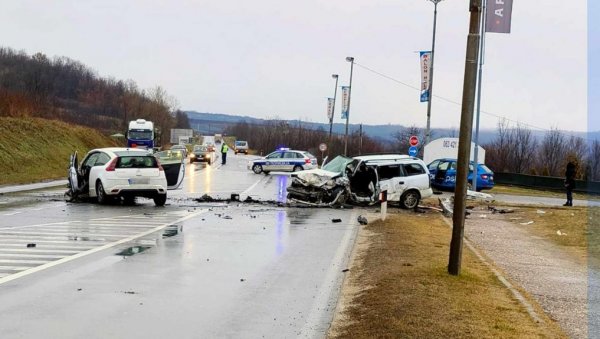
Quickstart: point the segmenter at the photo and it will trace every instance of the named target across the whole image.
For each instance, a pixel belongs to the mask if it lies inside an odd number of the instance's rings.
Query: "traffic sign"
[[[411,146],[408,151],[408,153],[409,155],[415,157],[413,156],[417,156],[418,152],[418,148],[415,146]]]
[[[409,138],[409,142],[411,146],[417,146],[419,143],[418,137],[414,135]]]
[[[325,152],[327,149],[327,145],[325,143],[321,143],[319,146],[319,150],[322,152]]]

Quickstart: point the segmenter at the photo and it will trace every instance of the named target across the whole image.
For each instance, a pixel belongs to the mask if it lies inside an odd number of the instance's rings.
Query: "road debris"
[[[368,223],[368,222],[367,218],[361,215],[359,215],[357,219],[358,223],[362,225],[367,225]]]
[[[344,273],[349,271],[349,269],[347,268],[345,269],[343,269],[342,272],[344,272]]]
[[[36,246],[36,244],[34,243],[29,243],[25,246],[28,248],[35,248]]]
[[[335,218],[331,220],[333,223],[338,223],[342,222],[342,220],[338,218]]]
[[[559,236],[565,236],[568,234],[563,232],[562,232],[559,230],[557,230],[556,234]]]
[[[529,222],[520,223],[520,225],[530,225],[534,223],[534,221],[527,221]]]
[[[498,208],[494,206],[488,206],[488,210],[492,211],[492,214],[498,213],[501,214],[514,213],[515,211],[514,209],[500,208]]]
[[[540,214],[545,214],[547,213],[543,210],[539,210],[539,208],[536,212],[536,213],[542,215]]]

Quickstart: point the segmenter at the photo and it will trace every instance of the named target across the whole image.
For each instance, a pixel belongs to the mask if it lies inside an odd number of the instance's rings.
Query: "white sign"
[[[458,152],[459,138],[441,138],[433,140],[424,147],[423,159],[426,164],[428,164],[437,159],[445,158],[449,158],[456,159],[458,156]],[[485,163],[485,150],[480,145],[478,148],[478,163]],[[470,158],[471,161],[474,161],[474,153],[475,145],[472,141],[471,145]]]
[[[334,113],[334,98],[328,98],[327,109],[327,116],[330,121],[333,119]]]
[[[349,91],[350,87],[348,86],[342,86],[342,119],[348,119],[349,103]]]
[[[327,149],[327,145],[325,143],[321,143],[319,146],[319,150],[322,152],[325,152]]]
[[[420,54],[421,76],[421,89],[420,102],[428,102],[430,93],[429,88],[430,90],[430,79],[431,57],[431,51],[421,51]]]

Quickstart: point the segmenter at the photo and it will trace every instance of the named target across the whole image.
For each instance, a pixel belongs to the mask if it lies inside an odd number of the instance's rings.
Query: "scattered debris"
[[[440,212],[443,212],[443,209],[441,208],[439,208],[431,206],[425,206],[419,205],[418,208],[421,209],[428,209]]]
[[[367,225],[368,223],[368,222],[367,218],[361,215],[359,215],[357,219],[358,223],[362,225]]]
[[[236,193],[232,193],[230,196],[230,200],[233,201],[240,201],[240,195]]]
[[[34,248],[36,247],[36,243],[29,243],[25,246],[28,248]]]
[[[195,199],[198,202],[212,202],[217,201],[209,195],[207,194],[205,194],[199,198]]]
[[[333,223],[340,223],[342,220],[338,218],[335,218],[331,220]]]
[[[483,218],[487,218],[487,215],[486,214],[482,214],[478,217]]]
[[[467,197],[468,199],[477,200],[491,201],[493,200],[493,196],[489,194],[480,192],[473,191],[471,190],[467,190]]]
[[[498,213],[501,214],[513,213],[516,211],[513,209],[497,208],[494,206],[488,206],[488,210],[492,211],[492,214]]]
[[[510,218],[510,220],[520,220],[524,218],[521,217],[512,217],[514,218]]]
[[[402,266],[409,267],[413,266],[413,264],[409,263],[403,263]]]
[[[538,208],[537,213],[538,214],[546,214],[546,212],[542,210],[539,210]]]
[[[122,293],[126,294],[130,294],[134,295],[132,294],[137,294],[137,292],[133,291],[122,291]]]
[[[82,288],[78,288],[77,291],[82,291]]]
[[[342,272],[344,272],[344,273],[349,271],[349,269],[347,268],[345,269],[343,269]]]
[[[232,219],[232,217],[227,215],[222,218],[224,219]]]
[[[246,279],[242,278],[241,277],[240,282],[244,282],[245,280]]]
[[[568,234],[563,232],[562,232],[559,230],[556,231],[557,235],[561,236],[565,236]]]
[[[530,225],[534,223],[534,221],[527,221],[529,222],[520,223],[520,225]]]
[[[453,212],[453,201],[449,198],[441,199],[443,198],[438,198],[440,206],[445,216],[448,217],[452,216]]]

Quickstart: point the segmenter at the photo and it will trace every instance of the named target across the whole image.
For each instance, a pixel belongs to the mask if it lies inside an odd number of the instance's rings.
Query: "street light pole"
[[[432,91],[433,87],[434,71],[435,42],[436,36],[437,9],[437,4],[443,0],[430,0],[434,5],[433,35],[432,39],[431,58],[430,73],[428,90],[429,98],[428,96],[427,115],[427,121],[425,139],[425,145],[427,145],[430,141],[431,112],[431,108],[433,95]]]
[[[332,78],[336,79],[335,80],[334,100],[333,102],[332,113],[333,113],[330,118],[329,140],[329,143],[331,143],[332,132],[333,118],[334,118],[335,106],[336,98],[337,94],[338,80],[339,77],[338,74],[332,74]]]
[[[345,137],[344,150],[344,156],[348,156],[347,150],[348,146],[348,130],[349,126],[350,104],[351,100],[352,82],[353,69],[354,61],[354,57],[346,57],[346,61],[351,63],[350,78],[349,82],[348,97],[348,103],[346,115]]]

